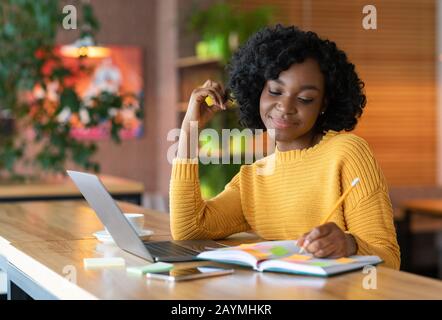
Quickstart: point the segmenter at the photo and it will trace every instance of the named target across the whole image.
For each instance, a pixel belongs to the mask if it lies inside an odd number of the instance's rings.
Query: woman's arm
[[[224,238],[232,234],[249,230],[250,228],[244,217],[241,205],[239,179],[239,174],[235,176],[229,184],[227,184],[223,192],[208,201],[202,200],[198,175],[198,165],[196,160],[187,160],[175,159],[173,165],[170,189],[171,228],[173,238],[177,240],[194,239],[219,239]]]
[[[215,82],[208,80],[203,86],[194,90],[191,96],[186,114],[183,121],[179,139],[177,157],[173,162],[170,190],[171,231],[174,239],[215,239],[224,238],[232,234],[250,229],[243,215],[241,206],[239,176],[235,176],[220,194],[211,200],[206,201],[202,199],[199,180],[197,152],[198,148],[198,138],[191,135],[192,128],[198,135],[198,129],[203,128],[216,112],[227,109],[223,102],[224,91],[221,85]],[[208,106],[204,101],[208,95],[215,102],[213,106]]]
[[[355,238],[357,245],[357,254],[362,255],[377,255],[383,259],[386,266],[396,269],[400,268],[400,252],[396,237],[396,232],[393,220],[392,208],[388,194],[385,190],[379,189],[368,197],[362,200],[351,210],[345,213],[345,219],[347,224],[348,232]]]
[[[190,99],[185,116],[182,123],[179,139],[177,155],[177,159],[193,159],[197,157],[198,143],[198,134],[200,128],[204,128],[207,123],[212,119],[215,114],[221,110],[226,110],[223,97],[225,95],[223,87],[220,84],[210,80],[207,80],[204,85],[193,90]],[[214,100],[214,105],[208,106],[204,100],[209,96]],[[192,130],[197,133],[196,137],[191,136]]]
[[[344,204],[344,218],[348,232],[354,237],[357,245],[357,254],[364,255],[378,255],[383,259],[386,266],[396,269],[400,268],[400,253],[394,223],[392,206],[388,193],[387,182],[378,163],[375,159],[366,141],[354,135],[348,135],[348,140],[346,146],[348,157],[341,171],[342,178],[347,184],[355,177],[359,177],[361,180],[360,184],[349,196]]]
[[[400,263],[400,256],[393,219],[393,214],[386,181],[367,143],[359,137],[350,134],[340,136],[341,141],[334,141],[341,144],[342,151],[345,155],[340,165],[341,190],[346,190],[356,176],[361,180],[344,202],[343,221],[345,225],[342,229],[334,222],[326,223],[315,228],[301,237],[298,244],[305,247],[307,251],[319,257],[341,257],[355,254],[364,255],[376,255],[382,258],[388,267],[399,269]]]

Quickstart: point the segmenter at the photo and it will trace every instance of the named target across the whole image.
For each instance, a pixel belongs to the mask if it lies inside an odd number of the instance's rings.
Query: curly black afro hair
[[[321,71],[324,76],[325,84],[324,102],[326,106],[325,114],[318,117],[315,127],[318,132],[323,132],[331,129],[338,131],[344,130],[349,131],[353,130],[366,104],[366,97],[363,92],[364,84],[357,75],[354,64],[350,63],[345,53],[337,48],[336,44],[332,41],[320,39],[316,33],[310,31],[306,32],[301,30],[294,26],[285,27],[279,24],[273,27],[265,27],[252,36],[233,56],[228,68],[229,74],[228,89],[239,105],[239,121],[242,126],[253,129],[266,129],[260,116],[259,107],[261,93],[268,79],[277,79],[281,72],[290,68],[293,63],[301,63],[307,58],[314,58],[318,63]]]

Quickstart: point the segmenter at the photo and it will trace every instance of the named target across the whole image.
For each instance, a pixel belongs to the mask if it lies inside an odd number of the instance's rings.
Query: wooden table
[[[0,204],[0,248],[3,258],[0,264],[8,273],[10,296],[20,288],[26,291],[32,298],[69,299],[263,299],[442,299],[442,282],[428,278],[386,268],[381,266],[377,266],[377,289],[363,289],[364,275],[361,270],[329,278],[321,278],[274,273],[259,273],[246,268],[236,267],[233,275],[203,279],[174,284],[156,280],[149,281],[144,278],[127,274],[125,268],[111,268],[88,270],[83,267],[83,258],[110,256],[120,256],[125,258],[127,266],[145,265],[146,261],[124,252],[114,245],[105,245],[92,238],[91,233],[103,228],[93,211],[82,201],[67,201],[65,202],[47,202]],[[123,211],[145,212],[145,226],[156,231],[153,240],[170,239],[169,218],[167,214],[155,212],[126,204],[121,204]],[[242,233],[222,241],[228,244],[256,241],[256,236]],[[192,265],[204,265],[208,262],[176,263],[175,268]]]
[[[22,183],[4,181],[0,181],[0,202],[27,201],[41,201],[64,200],[82,199],[84,198],[68,176],[63,178],[53,178],[42,181],[37,181]],[[104,175],[100,175],[100,178],[112,196],[116,199],[130,202],[141,205],[141,201],[144,190],[143,184],[139,182],[127,179]]]
[[[442,218],[442,199],[415,199],[406,201],[400,205],[404,214],[401,222],[402,237],[403,235],[402,246],[402,262],[404,270],[411,270],[412,252],[412,238],[411,223],[413,215],[423,215],[438,218]],[[442,278],[442,252],[440,252],[439,263],[438,267],[439,277]]]

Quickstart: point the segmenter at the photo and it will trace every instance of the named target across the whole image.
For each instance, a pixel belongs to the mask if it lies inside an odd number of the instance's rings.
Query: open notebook
[[[353,270],[359,269],[367,265],[376,265],[383,261],[377,256],[353,256],[337,259],[323,259],[315,258],[309,254],[299,254],[300,249],[294,240],[286,240],[284,241],[271,241],[248,244],[244,244],[233,247],[228,247],[200,253],[197,258],[203,260],[208,260],[245,266],[249,266],[258,271],[268,271],[310,275],[321,276],[328,276]]]

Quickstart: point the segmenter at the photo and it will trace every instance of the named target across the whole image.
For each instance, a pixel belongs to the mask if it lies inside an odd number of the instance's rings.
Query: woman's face
[[[297,139],[312,134],[312,130],[320,112],[323,111],[324,83],[324,79],[316,60],[309,58],[302,63],[294,64],[288,69],[280,73],[278,79],[267,81],[261,94],[260,101],[260,115],[264,124],[267,129],[275,129],[275,139],[279,142],[292,142]]]

